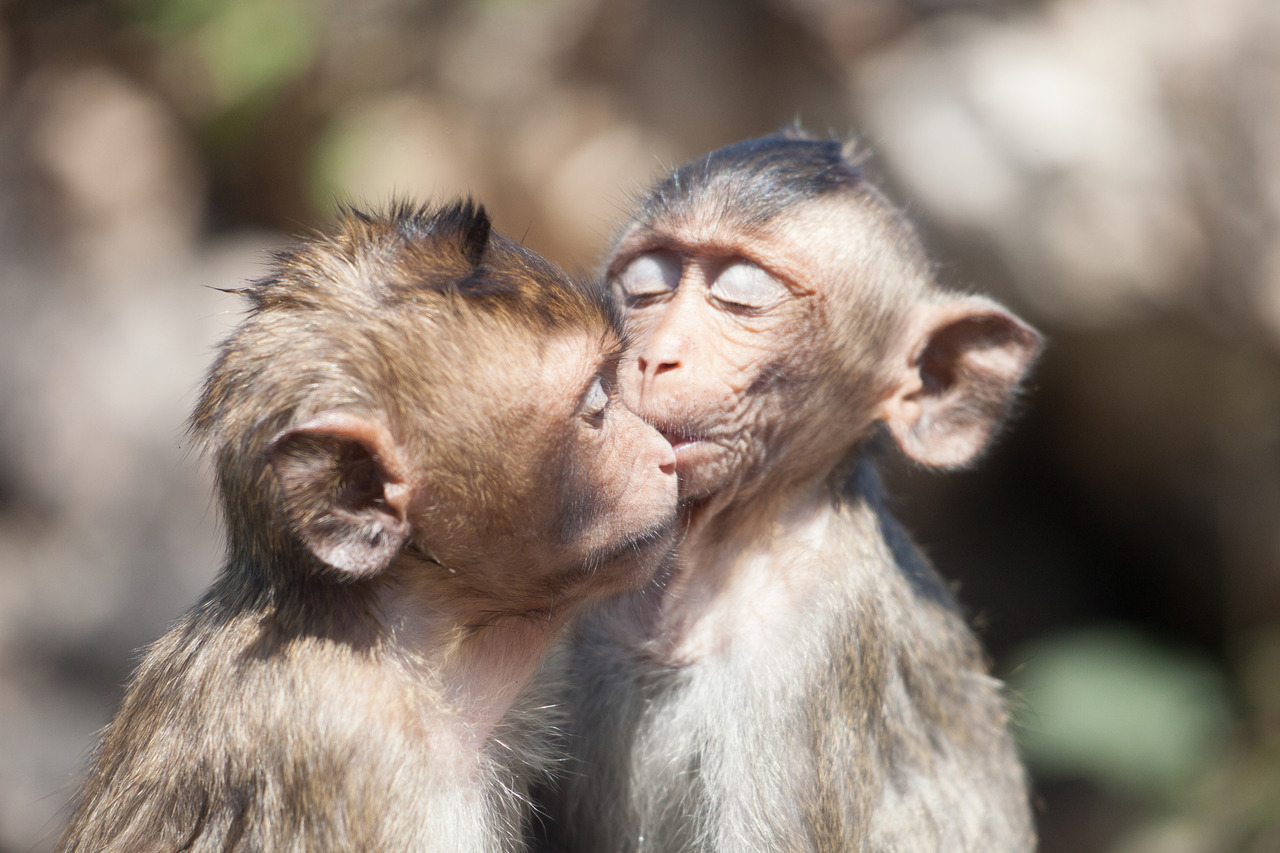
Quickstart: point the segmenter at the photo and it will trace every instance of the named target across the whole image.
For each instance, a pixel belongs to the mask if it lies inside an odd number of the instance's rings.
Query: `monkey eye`
[[[589,420],[596,421],[601,419],[610,401],[609,393],[601,377],[597,376],[592,381],[582,399],[580,410],[581,414]]]
[[[677,289],[681,275],[681,261],[678,255],[670,252],[661,251],[642,254],[631,261],[617,277],[616,282],[627,299],[633,299],[664,294]]]
[[[741,259],[730,264],[722,270],[710,287],[710,292],[717,300],[735,306],[760,309],[770,307],[779,302],[789,292],[784,284],[757,265]]]

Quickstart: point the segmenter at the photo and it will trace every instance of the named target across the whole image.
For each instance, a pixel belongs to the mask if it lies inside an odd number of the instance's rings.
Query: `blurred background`
[[[182,426],[213,345],[238,316],[238,300],[217,291],[257,276],[269,248],[329,216],[337,201],[477,194],[504,228],[569,269],[591,270],[633,192],[668,167],[715,147],[799,121],[815,133],[858,134],[874,152],[872,168],[921,225],[945,281],[997,295],[1047,333],[1051,342],[1015,424],[977,471],[940,477],[900,466],[892,474],[898,510],[960,592],[1018,706],[1019,734],[1034,775],[1045,853],[1280,851],[1280,41],[1280,5],[1270,0],[412,0],[0,0],[0,853],[48,850],[87,747],[115,704],[138,649],[195,599],[219,565],[220,543],[207,469],[188,450]]]

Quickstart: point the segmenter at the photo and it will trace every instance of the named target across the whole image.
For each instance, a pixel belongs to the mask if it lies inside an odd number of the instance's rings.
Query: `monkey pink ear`
[[[382,419],[343,412],[329,412],[279,433],[267,448],[268,457],[280,485],[285,511],[290,523],[308,549],[325,564],[352,577],[372,575],[386,568],[407,542],[411,531],[408,513],[412,489],[402,451]]]
[[[881,415],[905,455],[928,466],[951,468],[968,464],[983,450],[1004,419],[1016,395],[1019,384],[1041,349],[1041,335],[994,301],[979,297],[965,297],[939,304],[922,303],[910,327],[906,357],[908,366],[900,383],[882,406]]]

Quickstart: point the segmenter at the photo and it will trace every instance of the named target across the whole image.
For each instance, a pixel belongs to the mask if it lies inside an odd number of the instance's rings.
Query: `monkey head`
[[[244,565],[280,565],[285,578],[265,579],[267,586],[297,575],[343,582],[385,577],[411,578],[451,601],[470,601],[484,614],[532,612],[573,603],[578,597],[642,583],[667,539],[676,499],[673,452],[665,439],[618,402],[616,370],[623,350],[616,319],[599,289],[572,280],[529,250],[493,231],[484,210],[466,201],[435,210],[402,207],[380,217],[348,212],[334,231],[283,251],[267,277],[245,289],[250,313],[221,349],[191,423],[214,451],[232,554],[245,553]]]
[[[1021,378],[1040,347],[1038,333],[988,299],[947,292],[935,284],[930,266],[912,227],[866,178],[857,156],[840,140],[817,140],[789,131],[723,148],[676,170],[649,191],[615,243],[605,270],[614,296],[625,311],[634,343],[622,373],[624,395],[631,407],[665,433],[676,449],[682,499],[693,501],[825,477],[850,457],[879,423],[885,426],[908,457],[925,465],[948,468],[965,465],[981,451],[1007,412]]]

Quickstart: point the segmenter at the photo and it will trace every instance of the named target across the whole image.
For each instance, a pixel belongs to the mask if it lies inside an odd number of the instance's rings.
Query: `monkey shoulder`
[[[874,569],[863,577],[855,570],[835,610],[846,615],[832,624],[822,656],[830,663],[823,683],[813,683],[809,701],[816,719],[811,728],[818,733],[815,751],[820,769],[826,756],[844,756],[839,764],[827,761],[823,783],[839,790],[880,791],[867,817],[867,849],[1022,851],[1034,848],[1026,779],[1010,730],[1006,698],[1001,683],[990,675],[986,656],[946,583],[891,516],[878,507],[873,520],[883,549],[862,556]],[[852,527],[869,523],[865,516],[848,521]],[[850,753],[861,745],[874,745],[856,757]]]
[[[338,645],[318,651],[327,642],[313,637],[281,638],[256,615],[223,616],[197,606],[148,649],[128,685],[118,711],[104,733],[95,761],[59,850],[129,851],[146,849],[235,850],[294,849],[301,838],[324,849],[382,849],[391,826],[420,825],[424,830],[454,822],[453,814],[468,804],[453,802],[446,789],[432,802],[407,801],[398,790],[423,790],[434,760],[428,740],[407,712],[399,726],[385,725],[395,704],[412,705],[392,688],[364,676],[358,655]],[[369,724],[376,703],[383,726]],[[482,815],[489,804],[475,801],[470,810]],[[294,643],[314,646],[300,655]]]

